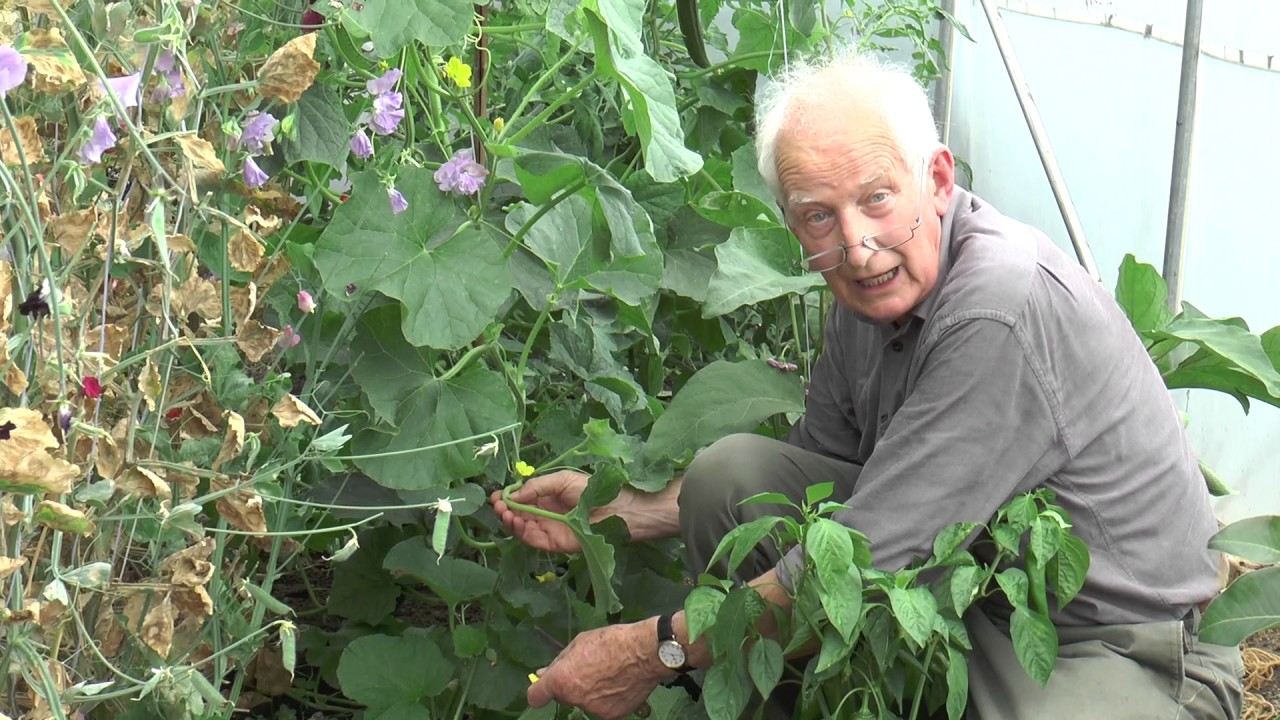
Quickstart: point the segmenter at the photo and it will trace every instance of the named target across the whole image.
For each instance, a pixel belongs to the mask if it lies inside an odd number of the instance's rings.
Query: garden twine
[[[1245,704],[1242,720],[1272,720],[1280,715],[1280,711],[1269,701],[1257,692],[1274,678],[1276,668],[1280,668],[1280,656],[1260,648],[1249,647],[1244,649],[1243,654],[1245,669],[1245,687],[1246,691]]]

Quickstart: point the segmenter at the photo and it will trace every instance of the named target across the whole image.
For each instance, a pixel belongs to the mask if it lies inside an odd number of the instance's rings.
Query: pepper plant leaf
[[[348,284],[382,293],[403,302],[401,324],[404,336],[410,343],[444,349],[458,348],[475,339],[491,320],[512,289],[510,269],[496,240],[474,228],[459,229],[464,219],[453,200],[441,194],[427,169],[406,167],[400,171],[395,184],[410,204],[407,210],[393,215],[389,205],[373,199],[386,197],[386,189],[374,173],[366,172],[352,176],[352,197],[363,197],[363,201],[343,203],[317,242],[314,260],[329,293],[343,298]]]
[[[1163,329],[1173,316],[1167,305],[1167,286],[1164,280],[1152,265],[1138,262],[1133,254],[1126,254],[1120,266],[1115,295],[1116,300],[1129,319],[1135,330],[1140,333]]]
[[[1226,646],[1236,646],[1252,634],[1280,624],[1280,567],[1268,567],[1241,575],[1209,605],[1202,619],[1199,636],[1201,641]]]
[[[1271,564],[1280,563],[1280,516],[1272,515],[1245,518],[1228,525],[1211,538],[1209,545],[1210,548],[1260,564]]]

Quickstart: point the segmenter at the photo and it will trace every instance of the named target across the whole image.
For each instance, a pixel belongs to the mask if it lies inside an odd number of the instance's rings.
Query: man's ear
[[[949,148],[942,146],[934,153],[928,168],[928,172],[933,184],[932,196],[937,213],[940,217],[945,214],[950,206],[955,189],[955,160]]]

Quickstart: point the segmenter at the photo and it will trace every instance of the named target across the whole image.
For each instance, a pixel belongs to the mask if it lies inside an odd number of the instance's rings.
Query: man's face
[[[889,128],[871,112],[838,113],[829,110],[802,127],[783,129],[776,143],[776,161],[787,221],[807,256],[846,245],[847,261],[822,273],[838,301],[855,312],[876,321],[891,322],[900,319],[926,297],[936,283],[939,268],[941,219],[949,205],[954,179],[953,159],[945,148],[936,151],[923,168],[907,168]],[[873,251],[861,244],[864,236],[903,237],[904,228],[914,227],[919,216],[919,226],[909,241],[890,249]],[[839,262],[839,251],[827,256]]]

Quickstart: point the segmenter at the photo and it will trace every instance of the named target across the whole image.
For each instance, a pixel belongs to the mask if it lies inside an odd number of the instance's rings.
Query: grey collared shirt
[[[1053,490],[1091,553],[1091,566],[1079,597],[1054,617],[1059,624],[1128,623],[1176,619],[1216,592],[1218,555],[1206,546],[1217,527],[1207,492],[1170,394],[1129,323],[1110,295],[1039,231],[1003,216],[972,194],[958,188],[943,222],[939,277],[933,290],[898,327],[872,322],[838,305],[828,320],[823,353],[814,370],[803,419],[792,429],[790,441],[803,448],[863,466],[848,505],[834,518],[868,535],[877,567],[894,570],[930,553],[935,534],[951,522],[986,521],[1011,497],[1043,486]],[[785,581],[801,550],[797,547],[778,565]]]

